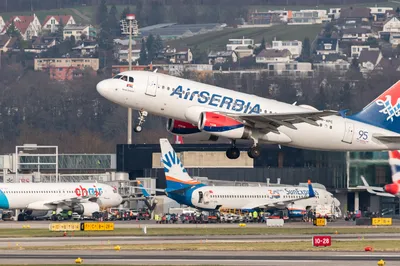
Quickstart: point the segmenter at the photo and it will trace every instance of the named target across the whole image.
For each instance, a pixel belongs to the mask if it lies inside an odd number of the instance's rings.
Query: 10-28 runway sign
[[[71,222],[67,223],[53,223],[49,224],[49,231],[113,231],[114,229],[114,223],[112,222]]]

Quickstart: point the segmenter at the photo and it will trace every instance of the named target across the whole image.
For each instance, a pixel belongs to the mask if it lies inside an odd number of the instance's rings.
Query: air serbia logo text
[[[398,98],[394,106],[392,103],[391,95],[385,95],[386,99],[384,100],[378,99],[376,102],[376,104],[383,107],[384,108],[379,111],[380,112],[387,115],[387,119],[385,120],[389,120],[393,122],[393,118],[394,116],[399,117],[400,115],[400,98]]]
[[[238,112],[250,114],[260,114],[260,105],[255,103],[254,107],[251,102],[247,102],[243,100],[239,99],[233,99],[233,98],[216,94],[211,94],[207,91],[192,91],[188,87],[185,91],[182,86],[178,86],[170,95],[171,96],[177,95],[180,98],[185,100],[192,101],[197,99],[197,102],[201,104],[207,104],[211,106],[222,108],[233,111]]]
[[[172,151],[169,151],[169,152],[165,154],[161,160],[164,165],[164,168],[165,172],[169,172],[169,169],[174,165],[178,165],[184,173],[186,171],[176,153]]]
[[[95,186],[92,187],[87,189],[81,186],[79,186],[79,187],[75,189],[75,193],[78,197],[83,196],[81,197],[88,196],[94,196],[98,197],[99,196],[103,193],[102,188],[98,188]]]

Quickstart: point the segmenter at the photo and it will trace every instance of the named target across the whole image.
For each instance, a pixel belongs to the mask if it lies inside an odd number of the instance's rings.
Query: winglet
[[[315,197],[315,193],[312,186],[311,181],[312,180],[308,180],[309,195],[309,197]]]
[[[341,110],[337,112],[344,118],[346,117],[346,113],[350,110],[348,109],[343,109],[345,110]]]

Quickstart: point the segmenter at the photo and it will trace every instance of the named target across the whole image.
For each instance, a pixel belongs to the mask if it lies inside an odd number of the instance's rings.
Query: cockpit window
[[[125,81],[127,81],[127,76],[123,76],[121,79]]]
[[[129,77],[129,82],[133,83],[134,81],[133,77]]]
[[[117,75],[112,78],[114,79],[119,79],[123,76],[121,75]]]

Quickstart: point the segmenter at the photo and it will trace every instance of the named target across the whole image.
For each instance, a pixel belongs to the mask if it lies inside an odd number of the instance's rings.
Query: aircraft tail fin
[[[366,106],[362,111],[356,114],[349,117],[349,118],[366,123],[389,130],[400,134],[400,123],[394,121],[396,117],[400,116],[400,80],[397,82]]]
[[[392,175],[392,179],[393,183],[399,183],[400,181],[400,152],[399,150],[395,150],[393,151],[389,151],[389,163],[391,167]]]
[[[161,153],[161,161],[164,167],[164,171],[165,175],[167,188],[166,191],[172,191],[190,188],[194,185],[200,184],[200,182],[191,178],[182,164],[180,159],[167,139],[160,139]]]
[[[308,185],[309,193],[309,197],[315,197],[315,193],[311,183],[311,180],[308,180]]]

